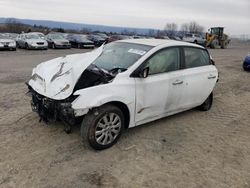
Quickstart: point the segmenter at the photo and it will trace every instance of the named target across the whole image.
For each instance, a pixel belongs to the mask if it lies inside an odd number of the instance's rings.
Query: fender
[[[87,114],[90,109],[101,106],[107,103],[114,102],[120,102],[124,104],[128,107],[130,115],[130,123],[129,127],[133,126],[134,124],[134,118],[135,96],[135,90],[134,79],[129,79],[124,82],[120,82],[118,77],[113,82],[106,84],[96,86],[79,90],[74,93],[74,95],[79,95],[72,103],[72,107],[75,112],[75,116],[81,116]]]

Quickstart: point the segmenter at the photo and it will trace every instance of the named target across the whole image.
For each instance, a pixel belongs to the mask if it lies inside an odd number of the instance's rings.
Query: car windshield
[[[25,39],[40,39],[40,37],[39,36],[34,34],[32,34],[24,36],[27,38]]]
[[[0,39],[8,39],[10,38],[2,34],[0,34]]]
[[[126,69],[130,67],[132,65],[152,48],[152,46],[128,43],[121,42],[117,42],[115,43],[111,43],[104,46],[103,53],[92,63],[99,67],[108,71],[115,69]]]
[[[87,36],[83,35],[76,35],[72,38],[76,38],[78,40],[87,40]]]
[[[49,37],[52,39],[64,39],[63,36],[59,35],[50,35]]]

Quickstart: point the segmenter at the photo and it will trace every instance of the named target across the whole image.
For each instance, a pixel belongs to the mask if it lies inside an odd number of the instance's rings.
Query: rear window
[[[191,68],[203,66],[210,65],[210,57],[207,51],[203,49],[193,48],[184,48],[185,58],[185,67],[187,68]]]

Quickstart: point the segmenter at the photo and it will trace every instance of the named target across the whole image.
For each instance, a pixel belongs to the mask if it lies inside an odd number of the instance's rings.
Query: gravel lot
[[[79,126],[74,127],[73,133],[68,135],[64,133],[62,123],[47,125],[38,122],[38,115],[30,111],[30,99],[25,94],[27,90],[24,82],[29,78],[33,67],[43,61],[67,54],[85,52],[77,49],[65,50],[32,51],[18,50],[16,52],[0,51],[0,161],[0,187],[22,187],[26,188],[33,187],[59,188],[70,187],[158,187],[190,187],[194,188],[203,187],[213,188],[218,187],[229,187],[250,188],[250,90],[250,73],[242,71],[242,59],[250,50],[250,44],[234,42],[228,49],[210,50],[220,73],[220,80],[216,87],[214,104],[211,110],[207,112],[192,110],[169,117],[141,126],[126,131],[117,144],[111,148],[103,151],[94,151],[83,147],[80,137]]]

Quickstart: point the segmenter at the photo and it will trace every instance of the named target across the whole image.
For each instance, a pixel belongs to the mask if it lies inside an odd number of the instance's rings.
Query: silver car
[[[0,49],[7,49],[15,51],[16,49],[16,44],[15,40],[12,39],[3,34],[0,34]]]
[[[71,44],[70,44],[69,40],[65,39],[62,35],[58,34],[48,34],[47,36],[46,34],[46,39],[48,43],[48,46],[54,49],[59,48],[67,48],[67,49],[71,48]]]
[[[25,34],[20,34],[17,38],[17,46],[21,48],[30,49],[42,49],[47,50],[48,48],[48,44],[46,40],[42,39],[37,35],[36,34],[24,33]]]

